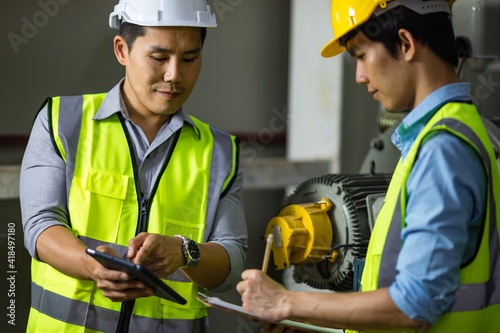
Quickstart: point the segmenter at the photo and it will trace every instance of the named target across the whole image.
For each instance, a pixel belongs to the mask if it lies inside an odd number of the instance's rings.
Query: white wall
[[[330,20],[330,0],[318,0],[313,2],[306,0],[293,0],[291,11],[290,71],[289,90],[289,114],[290,128],[288,132],[287,155],[290,160],[330,160],[332,172],[339,169],[341,108],[342,104],[342,81],[343,77],[342,64],[342,59],[338,57],[327,59],[320,57],[320,51],[325,44],[333,38]]]
[[[330,0],[293,0],[291,8],[289,91],[289,129],[287,133],[287,156],[291,161],[316,160],[330,160],[330,172],[358,172],[362,161],[369,148],[369,142],[377,133],[376,119],[379,111],[379,105],[372,100],[365,87],[356,84],[354,75],[355,63],[346,53],[332,58],[324,58],[319,54],[322,47],[333,38],[330,16]]]

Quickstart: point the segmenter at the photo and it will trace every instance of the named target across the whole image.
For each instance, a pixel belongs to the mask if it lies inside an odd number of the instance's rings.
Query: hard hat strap
[[[395,0],[389,1],[380,6],[375,10],[374,15],[378,16],[384,13],[389,10],[393,9],[397,7],[402,6],[412,10],[422,15],[439,12],[445,12],[451,14],[450,6],[446,0]]]

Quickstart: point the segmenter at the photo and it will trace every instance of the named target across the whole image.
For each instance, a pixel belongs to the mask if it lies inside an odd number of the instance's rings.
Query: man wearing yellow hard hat
[[[258,270],[246,270],[237,288],[241,295],[244,309],[271,321],[293,319],[350,331],[398,331],[411,332],[424,329],[428,332],[498,332],[500,325],[500,253],[499,249],[500,179],[495,154],[483,124],[471,100],[469,83],[460,83],[455,71],[458,61],[450,13],[451,1],[397,0],[332,0],[333,38],[320,52],[323,57],[332,57],[347,50],[357,63],[356,82],[366,86],[368,92],[388,110],[394,112],[409,110],[409,114],[393,134],[392,141],[401,151],[401,158],[394,173],[385,201],[371,236],[361,283],[363,292],[345,293],[317,293],[288,291]],[[283,332],[279,326],[273,328],[273,332]]]

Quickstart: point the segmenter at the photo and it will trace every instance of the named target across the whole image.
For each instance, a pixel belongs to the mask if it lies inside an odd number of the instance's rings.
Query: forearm
[[[196,284],[204,288],[211,289],[218,287],[226,280],[230,270],[230,261],[229,256],[221,245],[213,243],[207,243],[199,244],[201,254],[199,263],[193,267],[183,269],[184,273]]]
[[[233,289],[240,280],[241,274],[244,268],[248,249],[247,242],[247,228],[244,215],[242,185],[242,175],[240,169],[237,177],[230,190],[219,202],[213,226],[211,230],[205,230],[205,234],[211,235],[205,242],[215,243],[221,246],[225,251],[229,257],[230,262],[228,274],[223,282],[211,291],[216,292],[222,292]]]
[[[74,236],[70,230],[62,226],[54,226],[47,229],[40,234],[36,243],[36,247],[40,260],[48,264],[59,271],[70,276],[80,279],[95,279],[92,275],[93,269],[98,263],[85,253],[86,245]]]
[[[391,299],[387,288],[383,288],[372,292],[334,293],[285,292],[285,295],[278,306],[284,311],[284,317],[304,321],[335,328],[353,329],[357,330],[372,329],[383,329],[402,328],[421,329],[427,327],[427,323],[413,320],[408,317],[402,312],[399,309]]]

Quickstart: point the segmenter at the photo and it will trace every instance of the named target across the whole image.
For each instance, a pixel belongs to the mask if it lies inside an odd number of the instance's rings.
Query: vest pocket
[[[181,235],[191,239],[197,242],[202,242],[204,224],[197,224],[181,221],[176,220],[169,218],[163,218],[164,231],[167,236]]]
[[[84,205],[82,215],[83,219],[82,230],[76,230],[81,235],[107,242],[116,243],[118,228],[124,202],[127,192],[129,177],[111,172],[94,169],[89,169],[88,173],[83,185],[84,189]]]

